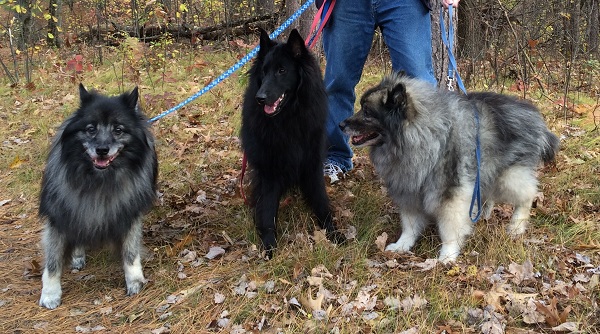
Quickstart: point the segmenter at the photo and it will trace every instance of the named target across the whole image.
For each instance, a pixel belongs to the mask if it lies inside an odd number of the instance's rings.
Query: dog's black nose
[[[340,129],[343,130],[344,130],[345,126],[346,128],[346,123],[347,122],[343,121],[339,124]]]
[[[108,154],[109,152],[109,148],[107,147],[97,147],[95,151],[96,151],[96,154],[100,156],[104,156]]]
[[[266,94],[262,94],[258,93],[259,94],[256,94],[255,98],[258,104],[263,105],[265,104],[266,98]]]

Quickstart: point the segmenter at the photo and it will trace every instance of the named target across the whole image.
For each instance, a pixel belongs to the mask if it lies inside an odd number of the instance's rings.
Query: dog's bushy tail
[[[546,130],[543,147],[542,154],[542,158],[544,163],[548,163],[554,160],[559,149],[559,138],[554,134],[548,130]]]

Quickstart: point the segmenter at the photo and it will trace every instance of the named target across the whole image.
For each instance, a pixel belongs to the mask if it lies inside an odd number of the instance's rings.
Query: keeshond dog
[[[329,239],[333,241],[343,240],[343,235],[336,230],[325,186],[323,172],[323,163],[326,151],[325,123],[328,111],[326,94],[320,69],[314,56],[310,53],[298,31],[293,29],[285,43],[278,42],[270,39],[267,33],[261,29],[259,52],[249,72],[249,83],[245,92],[242,115],[241,142],[249,164],[252,168],[251,183],[251,204],[254,208],[254,221],[266,253],[266,258],[271,258],[276,247],[276,220],[280,199],[285,192],[293,187],[298,187],[316,217],[321,228],[325,228]]]
[[[519,235],[525,231],[532,203],[537,193],[536,169],[542,164],[553,160],[558,150],[559,140],[547,127],[538,109],[530,103],[513,97],[492,93],[475,93],[463,95],[435,88],[430,84],[398,73],[387,76],[376,86],[367,90],[361,98],[359,111],[339,125],[350,136],[353,146],[370,146],[370,158],[378,174],[385,183],[388,193],[400,210],[402,231],[398,241],[387,246],[386,250],[399,252],[410,251],[428,223],[436,223],[442,244],[438,259],[445,263],[456,261],[465,238],[474,230],[470,217],[470,206],[476,178],[477,166],[475,153],[477,128],[475,112],[478,116],[481,154],[480,185],[484,217],[489,218],[495,202],[511,203],[515,206],[508,232],[513,235]]]
[[[69,259],[73,269],[82,269],[85,264],[85,252],[87,248],[111,244],[115,245],[122,255],[126,286],[128,295],[138,294],[145,282],[141,264],[142,230],[142,217],[153,205],[156,197],[157,161],[153,137],[146,119],[138,107],[138,91],[137,86],[132,92],[112,97],[108,97],[95,92],[89,92],[80,84],[80,108],[62,124],[53,140],[42,180],[39,213],[45,224],[42,241],[45,258],[45,267],[42,278],[43,285],[39,304],[51,310],[60,305],[62,292],[60,280],[64,262]]]

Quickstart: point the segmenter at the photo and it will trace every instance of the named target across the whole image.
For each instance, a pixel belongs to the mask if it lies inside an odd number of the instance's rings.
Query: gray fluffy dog
[[[382,80],[380,84],[366,91],[362,97],[360,111],[340,124],[355,146],[370,146],[370,156],[376,170],[385,183],[389,194],[401,212],[402,233],[397,242],[388,245],[386,250],[399,252],[410,251],[428,223],[433,222],[437,225],[442,244],[439,259],[444,262],[455,261],[466,238],[473,230],[469,212],[476,176],[476,158],[475,153],[477,128],[474,113],[479,114],[481,153],[480,180],[484,217],[489,218],[495,201],[514,204],[514,212],[507,231],[514,236],[525,231],[532,203],[537,193],[536,169],[544,162],[550,162],[558,151],[559,139],[548,130],[538,109],[528,102],[504,95],[492,93],[473,93],[466,96],[438,89],[428,83],[399,74],[392,74]]]
[[[156,185],[158,165],[154,145],[154,139],[146,119],[138,107],[138,91],[137,86],[132,92],[110,97],[87,91],[81,84],[79,88],[81,101],[79,109],[62,124],[52,144],[43,177],[39,213],[45,224],[43,239],[45,258],[45,267],[42,278],[43,287],[39,304],[51,310],[61,304],[62,289],[60,280],[64,261],[69,260],[73,268],[80,269],[85,265],[85,250],[90,247],[114,244],[121,252],[128,296],[138,293],[145,282],[141,264],[142,230],[142,217],[152,206],[156,197]]]

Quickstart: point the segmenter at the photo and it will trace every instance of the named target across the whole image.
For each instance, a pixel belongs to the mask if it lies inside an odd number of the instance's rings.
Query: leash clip
[[[447,90],[450,91],[454,91],[454,78],[452,76],[448,75],[447,78]]]

